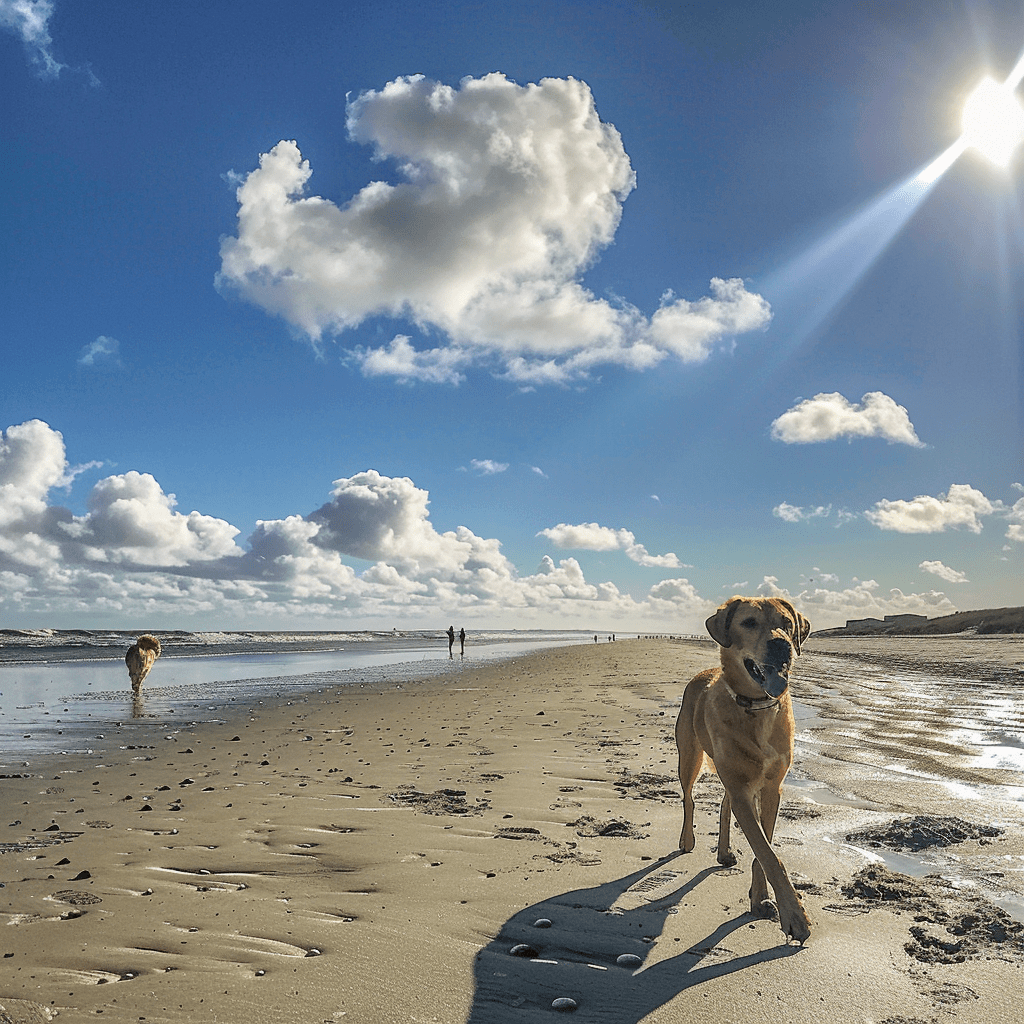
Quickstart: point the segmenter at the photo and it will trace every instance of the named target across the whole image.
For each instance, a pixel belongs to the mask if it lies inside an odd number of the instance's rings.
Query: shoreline
[[[201,722],[216,721],[246,702],[264,701],[272,694],[295,695],[334,686],[418,679],[427,675],[443,677],[458,674],[470,666],[510,659],[538,650],[579,643],[573,639],[545,639],[529,636],[475,641],[467,658],[448,658],[445,644],[371,642],[345,651],[310,650],[246,651],[241,653],[183,654],[173,648],[160,658],[137,698],[131,693],[121,651],[117,648],[101,659],[71,657],[52,662],[0,662],[0,769],[54,752],[85,755],[104,750],[112,741],[120,744],[140,719],[157,718],[174,728],[193,720]]]
[[[979,825],[1021,806],[987,792],[959,803],[928,771],[896,791],[868,745],[857,763],[844,761],[854,702],[863,713],[871,692],[861,677],[852,689],[815,666],[832,656],[808,647],[794,674],[794,698],[814,715],[802,724],[794,770],[786,782],[776,843],[813,919],[807,946],[787,945],[777,924],[744,914],[750,855],[742,841],[737,869],[713,864],[720,784],[706,773],[697,784],[698,848],[685,858],[675,852],[681,815],[671,730],[684,682],[715,659],[706,643],[626,640],[568,647],[465,668],[458,681],[432,679],[333,687],[267,704],[238,705],[232,720],[169,730],[164,722],[142,722],[135,746],[99,757],[55,757],[3,781],[0,826],[0,1006],[12,1021],[280,1022],[430,1021],[496,1024],[550,1019],[554,998],[577,999],[576,1020],[677,1024],[706,1019],[812,1022],[1016,1021],[1024,972],[1024,944],[985,894],[996,889],[1024,894],[1024,843],[1016,832],[966,839],[935,854],[956,857],[970,884],[952,884],[949,867],[893,885],[879,863],[871,886],[859,876],[870,858],[844,836],[917,815],[953,814]],[[944,925],[970,918],[985,927],[954,937]],[[512,958],[510,947],[526,940],[539,948],[536,958]],[[972,769],[970,784],[983,788],[1003,776]],[[931,755],[916,736],[904,756]],[[623,953],[640,957],[640,969],[617,964]]]

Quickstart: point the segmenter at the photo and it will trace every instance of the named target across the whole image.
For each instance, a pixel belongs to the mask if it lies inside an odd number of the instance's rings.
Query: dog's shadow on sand
[[[605,1024],[634,1024],[684,990],[751,966],[798,953],[802,947],[785,943],[741,957],[720,946],[729,934],[755,920],[748,912],[732,918],[676,955],[644,967],[668,916],[682,899],[721,868],[709,867],[688,879],[671,864],[681,854],[673,854],[642,870],[596,887],[566,892],[537,903],[512,916],[476,958],[474,1001],[466,1024],[508,1024],[546,1020],[558,1015],[554,1000],[568,998],[576,1002],[575,1020]],[[524,944],[530,950],[511,951]]]

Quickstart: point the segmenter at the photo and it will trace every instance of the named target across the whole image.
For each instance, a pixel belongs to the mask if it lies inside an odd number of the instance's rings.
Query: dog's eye
[[[743,621],[742,620],[741,626],[745,628],[750,629],[756,628],[757,624],[757,620],[753,617],[749,617]]]

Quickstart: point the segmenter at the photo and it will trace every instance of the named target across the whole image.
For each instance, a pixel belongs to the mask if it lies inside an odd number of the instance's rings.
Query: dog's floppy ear
[[[717,609],[716,613],[707,619],[705,624],[708,632],[711,636],[721,647],[726,648],[731,646],[729,635],[732,620],[742,599],[737,597],[733,597]]]
[[[802,644],[807,638],[811,630],[811,626],[808,620],[801,614],[797,611],[791,602],[785,599],[779,599],[781,603],[792,616],[795,623],[796,631],[793,637],[797,654],[801,654],[801,648]]]

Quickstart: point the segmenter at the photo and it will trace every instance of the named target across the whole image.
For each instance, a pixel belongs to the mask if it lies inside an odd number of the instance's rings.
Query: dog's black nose
[[[793,649],[791,643],[785,639],[776,637],[769,640],[767,646],[767,659],[769,663],[777,667],[785,667],[789,665],[792,659],[793,653]]]

